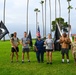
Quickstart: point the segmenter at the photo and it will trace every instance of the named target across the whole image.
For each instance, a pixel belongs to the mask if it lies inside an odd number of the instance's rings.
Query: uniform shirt
[[[26,37],[23,37],[21,40],[23,44],[26,44],[26,46],[22,46],[22,48],[29,48],[29,44],[26,43],[29,41],[30,41],[30,39]]]
[[[76,42],[72,42],[71,47],[72,45],[73,52],[76,52]]]
[[[43,50],[44,48],[43,49],[44,41],[42,40],[38,41],[40,40],[36,40],[35,45],[36,46],[38,50]]]
[[[46,44],[46,49],[53,49],[53,42],[54,44],[53,39],[47,39],[45,40]]]
[[[11,39],[14,45],[17,45],[19,41],[20,40],[16,37],[17,38],[14,37],[12,38]],[[13,47],[13,46],[12,45],[12,47]]]

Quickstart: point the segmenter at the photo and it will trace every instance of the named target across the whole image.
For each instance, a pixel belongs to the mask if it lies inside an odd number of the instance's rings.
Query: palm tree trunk
[[[3,11],[3,22],[5,26],[5,12],[6,0],[4,0],[4,4]],[[3,41],[5,41],[5,37],[3,37]]]
[[[61,17],[61,9],[60,0],[58,0],[59,4],[59,17]]]
[[[45,37],[44,34],[44,17],[43,6],[43,2],[42,5],[42,17],[43,29],[43,37]]]
[[[44,35],[46,38],[46,0],[45,1],[45,35]]]
[[[70,9],[68,9],[68,23],[70,26]],[[68,1],[68,8],[70,5],[70,1]]]
[[[51,0],[49,0],[49,4],[50,12],[50,32],[52,36],[51,27]]]
[[[55,0],[55,20],[57,16],[56,6],[58,5],[56,5],[57,1]]]
[[[70,25],[70,9],[68,9],[68,25]],[[68,36],[69,38],[71,34],[70,35],[71,31],[71,27],[69,27]],[[68,8],[70,5],[70,1],[68,1]]]
[[[28,12],[29,0],[27,0],[27,6],[26,17],[26,31],[28,34]]]
[[[38,21],[38,12],[36,12],[36,31],[37,33]]]

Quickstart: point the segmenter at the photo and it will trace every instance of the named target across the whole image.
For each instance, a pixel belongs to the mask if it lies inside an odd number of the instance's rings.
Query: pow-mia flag
[[[56,27],[54,39],[55,39],[54,42],[54,50],[56,51],[60,51],[61,49],[60,43],[58,42],[57,42],[60,38],[61,35],[59,29],[57,25],[56,26]]]
[[[10,32],[8,30],[2,21],[0,23],[0,40],[8,33]]]

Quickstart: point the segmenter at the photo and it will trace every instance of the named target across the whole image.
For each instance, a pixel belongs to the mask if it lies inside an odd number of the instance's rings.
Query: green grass
[[[70,54],[69,52],[70,56],[69,54],[70,58],[70,64],[68,64],[67,65],[66,60],[64,64],[61,63],[61,53],[56,51],[57,52],[53,52],[53,64],[52,65],[48,64],[46,64],[46,53],[45,56],[45,62],[43,63],[37,63],[36,56],[35,52],[31,51],[33,52],[30,52],[30,58],[31,62],[29,63],[28,64],[26,57],[26,53],[25,56],[25,63],[22,64],[21,62],[22,58],[22,52],[21,45],[18,47],[20,48],[19,55],[19,62],[16,62],[16,58],[14,55],[14,62],[12,63],[10,63],[10,55],[11,51],[10,50],[11,46],[9,41],[4,41],[6,42],[0,41],[0,75],[76,75],[76,66],[74,65],[74,61],[70,50]]]

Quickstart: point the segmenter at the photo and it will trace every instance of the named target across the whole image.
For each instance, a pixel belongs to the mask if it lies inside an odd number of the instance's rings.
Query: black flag
[[[54,50],[56,51],[60,51],[61,49],[60,43],[57,41],[59,40],[61,35],[59,29],[57,25],[56,24],[56,28],[54,38]]]
[[[9,32],[3,22],[1,20],[0,25],[0,41],[8,32],[9,34]]]
[[[32,48],[33,43],[32,42],[32,38],[30,30],[29,33],[28,37],[30,40],[30,44],[29,44]]]

